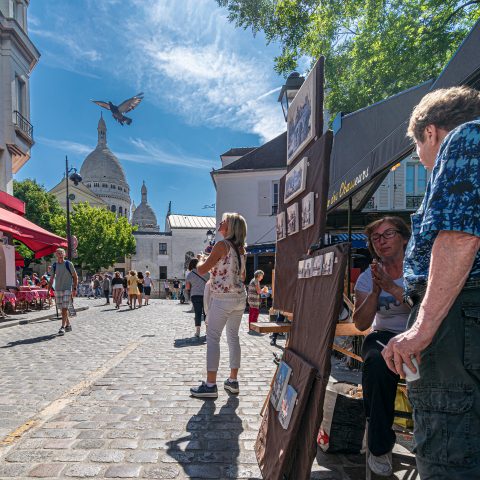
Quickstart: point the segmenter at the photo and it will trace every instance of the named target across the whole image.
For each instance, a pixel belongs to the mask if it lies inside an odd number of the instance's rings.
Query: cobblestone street
[[[261,478],[253,450],[260,420],[259,414],[274,370],[271,352],[279,350],[269,345],[268,337],[247,334],[246,317],[241,330],[243,366],[239,374],[241,393],[237,398],[220,389],[218,400],[203,401],[189,397],[189,388],[204,378],[206,344],[193,338],[194,326],[190,306],[171,301],[154,300],[149,306],[133,311],[124,307],[118,312],[110,305],[101,305],[101,301],[80,299],[77,304],[91,307],[73,319],[73,332],[57,338],[58,322],[47,320],[0,330],[0,456],[0,478],[89,478],[147,478],[170,479],[199,478]],[[365,478],[362,456],[329,455],[320,460],[322,466],[316,465],[311,477],[327,479]],[[412,456],[401,455],[398,478],[412,478]],[[226,343],[223,339],[219,383],[228,373]]]

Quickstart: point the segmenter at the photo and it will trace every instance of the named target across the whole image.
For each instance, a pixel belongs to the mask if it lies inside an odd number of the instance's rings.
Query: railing
[[[31,139],[33,140],[33,127],[31,123],[19,112],[15,110],[13,113],[14,115],[14,124],[23,132]]]
[[[373,198],[372,196],[366,204],[364,208],[367,209],[373,210],[375,208],[374,197]]]
[[[407,195],[406,198],[406,208],[409,209],[418,209],[422,202],[424,195],[420,195],[412,196]]]

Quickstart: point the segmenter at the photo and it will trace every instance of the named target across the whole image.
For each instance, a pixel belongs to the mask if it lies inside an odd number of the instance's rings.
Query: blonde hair
[[[227,226],[227,230],[224,238],[230,241],[238,247],[244,247],[247,234],[247,225],[244,217],[237,213],[225,212],[222,217],[222,221],[225,221]]]
[[[411,139],[423,142],[425,129],[429,125],[434,125],[439,128],[450,131],[462,124],[475,119],[480,116],[480,91],[464,86],[434,90],[423,97],[418,105],[416,105],[410,118],[407,134]]]
[[[135,270],[132,270],[128,273],[132,276],[136,276],[136,274],[137,274]]]

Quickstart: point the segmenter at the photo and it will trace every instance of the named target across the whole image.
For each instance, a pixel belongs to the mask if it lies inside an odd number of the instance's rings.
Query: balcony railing
[[[15,110],[13,113],[14,115],[14,122],[15,126],[19,128],[27,137],[33,141],[33,127],[29,121],[19,112]]]
[[[409,209],[418,209],[422,202],[424,195],[418,195],[414,196],[408,195],[406,197],[406,208]]]
[[[364,208],[366,209],[373,210],[375,207],[374,197],[371,197],[367,203],[366,204]]]

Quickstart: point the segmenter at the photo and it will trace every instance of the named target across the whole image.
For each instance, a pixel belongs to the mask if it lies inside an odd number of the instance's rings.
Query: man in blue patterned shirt
[[[425,96],[415,108],[410,119],[408,134],[415,141],[420,161],[432,172],[422,204],[412,218],[412,235],[405,254],[404,275],[407,288],[406,299],[412,306],[408,330],[392,339],[382,353],[390,369],[404,377],[403,363],[415,373],[414,357],[419,365],[420,379],[409,383],[409,396],[414,408],[415,429],[414,434],[418,469],[422,479],[453,479],[480,478],[480,350],[480,92],[466,87],[455,87],[434,91]]]

